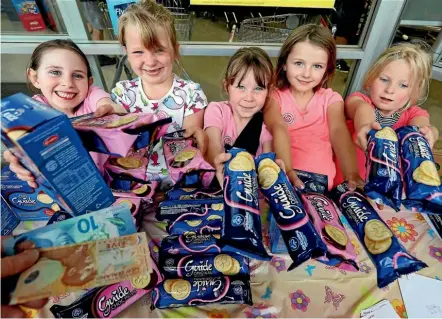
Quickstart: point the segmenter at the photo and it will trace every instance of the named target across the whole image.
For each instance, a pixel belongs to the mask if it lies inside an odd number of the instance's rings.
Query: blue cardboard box
[[[9,169],[9,166],[5,166],[1,172],[1,195],[21,221],[42,220],[48,220],[53,214],[61,209],[60,203],[57,202],[56,199],[50,197],[41,187],[33,188],[29,186],[27,182],[19,179],[14,172]]]
[[[6,202],[2,196],[1,198],[1,236],[4,236],[11,235],[13,231],[17,226],[20,222],[20,220],[17,215],[13,212]]]
[[[108,207],[116,200],[107,186],[90,156],[83,146],[79,137],[66,115],[23,94],[19,93],[1,100],[1,140],[19,159],[23,165],[35,175],[37,183],[43,192],[56,201],[69,213],[74,216]]]
[[[107,0],[107,5],[112,25],[113,30],[115,35],[118,36],[118,32],[119,26],[118,22],[119,18],[123,13],[126,8],[132,4],[139,2],[139,0]]]

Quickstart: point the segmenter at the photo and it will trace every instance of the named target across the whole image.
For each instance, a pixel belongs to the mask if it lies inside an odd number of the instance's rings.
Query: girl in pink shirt
[[[266,101],[268,93],[273,81],[273,66],[270,58],[265,51],[257,47],[241,48],[233,55],[228,64],[223,81],[223,87],[228,96],[228,101],[210,102],[204,114],[204,128],[209,140],[209,147],[207,153],[207,161],[219,170],[222,170],[222,164],[228,155],[224,153],[224,145],[234,146],[242,132],[246,130],[248,141],[241,146],[255,155],[272,150],[272,137],[263,122],[261,111]],[[256,133],[259,141],[253,139],[251,131]],[[255,149],[249,146],[255,144]]]
[[[30,85],[32,91],[40,93],[32,97],[35,99],[49,105],[70,117],[72,117],[94,112],[99,116],[114,112],[126,112],[124,108],[113,103],[109,94],[102,89],[92,85],[93,81],[91,69],[88,61],[85,55],[75,43],[69,40],[51,40],[40,44],[33,52],[27,74]],[[30,182],[31,187],[35,186],[34,178],[30,172],[25,169],[19,164],[18,159],[14,156],[9,151],[5,151],[4,157],[7,161],[11,162],[10,167],[17,175],[21,179]],[[92,156],[99,165],[102,161],[99,156]]]
[[[357,171],[356,153],[345,121],[343,100],[341,96],[328,87],[334,73],[336,62],[336,47],[332,36],[328,30],[318,25],[308,24],[295,29],[282,46],[278,59],[276,74],[276,89],[264,111],[265,122],[274,138],[273,144],[277,154],[285,163],[288,167],[327,175],[329,188],[333,187],[333,182],[336,172],[333,157],[334,153],[341,161],[346,178],[352,188],[362,182]],[[290,180],[298,186],[296,174],[292,169],[288,171]]]
[[[417,125],[429,141],[431,148],[438,137],[438,130],[430,124],[428,112],[416,105],[425,101],[428,91],[432,65],[432,59],[427,50],[420,45],[409,43],[402,43],[392,46],[380,55],[366,75],[363,87],[368,94],[354,93],[347,98],[345,104],[345,109],[347,116],[350,120],[349,127],[355,141],[358,146],[357,155],[359,171],[363,178],[366,173],[365,164],[366,160],[364,152],[367,146],[367,134],[372,128],[377,129],[388,126],[395,129],[408,125]]]

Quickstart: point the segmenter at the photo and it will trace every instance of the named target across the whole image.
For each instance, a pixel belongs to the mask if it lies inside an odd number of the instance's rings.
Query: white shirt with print
[[[118,82],[110,94],[113,101],[123,106],[128,112],[135,113],[151,113],[156,114],[159,119],[171,117],[173,122],[169,125],[168,132],[169,133],[182,129],[184,118],[190,115],[194,114],[203,109],[207,106],[207,99],[199,84],[191,81],[182,79],[175,74],[172,86],[162,99],[156,100],[151,100],[147,98],[142,87],[142,82],[140,78],[132,80],[126,80]],[[160,181],[166,180],[170,181],[164,155],[162,142],[156,144],[150,152],[147,173],[148,179]]]

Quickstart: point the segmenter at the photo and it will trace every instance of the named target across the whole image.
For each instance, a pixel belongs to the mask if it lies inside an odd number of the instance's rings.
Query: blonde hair
[[[249,70],[253,70],[254,77],[257,84],[261,87],[268,89],[270,89],[273,84],[274,78],[274,68],[271,60],[268,54],[262,49],[258,47],[246,47],[238,50],[231,58],[228,63],[224,77],[224,88],[227,93],[227,86],[233,84],[239,76],[240,77],[238,83],[242,83],[241,82]]]
[[[365,76],[363,86],[364,90],[369,91],[369,88],[385,67],[390,63],[402,59],[409,65],[411,72],[411,81],[412,93],[410,103],[404,108],[406,108],[415,103],[420,104],[424,102],[428,95],[432,69],[432,58],[429,52],[431,49],[427,44],[422,42],[423,43],[402,43],[396,44],[387,49],[379,56]]]
[[[327,53],[328,57],[326,71],[322,80],[314,89],[315,91],[322,87],[327,88],[332,80],[335,71],[336,63],[336,44],[330,31],[321,26],[314,24],[306,24],[297,28],[289,35],[281,48],[277,62],[276,75],[276,86],[280,89],[291,86],[290,85],[283,67],[286,65],[288,57],[292,49],[297,43],[304,42],[308,42],[323,49]]]
[[[128,7],[119,19],[119,41],[122,46],[126,46],[125,31],[128,25],[132,24],[138,28],[144,45],[147,49],[164,49],[158,38],[157,31],[158,26],[163,27],[169,37],[170,44],[172,45],[174,55],[177,59],[179,55],[178,48],[179,48],[174,24],[174,19],[170,11],[163,6],[151,0],[141,0],[139,3],[133,4]]]

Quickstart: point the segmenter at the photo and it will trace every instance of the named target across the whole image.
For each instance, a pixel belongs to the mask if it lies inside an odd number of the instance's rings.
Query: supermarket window
[[[1,0],[1,33],[7,35],[45,35],[66,34],[66,29],[62,19],[58,5],[56,0]]]
[[[336,33],[338,44],[349,45],[358,45],[364,33],[366,23],[374,0],[222,0],[156,0],[161,4],[168,8],[174,16],[178,39],[182,42],[205,42],[282,43],[291,31],[302,24],[311,23],[321,24]],[[116,40],[118,32],[118,18],[127,7],[139,0],[79,0],[80,9],[94,40]]]

